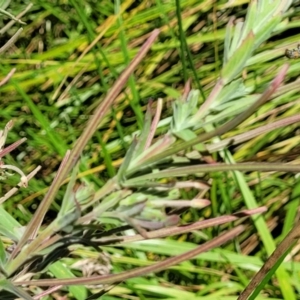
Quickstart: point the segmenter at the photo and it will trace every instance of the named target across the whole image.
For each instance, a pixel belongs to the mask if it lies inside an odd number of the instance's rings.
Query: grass
[[[130,187],[146,183],[138,175],[126,179],[127,171],[134,158],[134,135],[151,125],[144,121],[148,102],[153,100],[153,111],[158,105],[157,98],[163,98],[162,116],[156,132],[155,140],[171,128],[171,117],[175,105],[179,115],[186,110],[173,100],[183,94],[186,81],[191,77],[193,87],[198,89],[197,106],[201,109],[179,124],[178,142],[166,151],[158,147],[159,153],[150,159],[155,162],[182,149],[192,155],[191,147],[202,155],[203,147],[213,147],[225,139],[231,140],[227,148],[222,147],[202,156],[202,163],[255,161],[298,163],[298,119],[292,119],[299,111],[298,80],[299,60],[289,60],[283,56],[286,48],[292,49],[297,47],[297,33],[293,29],[298,27],[297,4],[293,4],[283,15],[270,23],[275,29],[271,31],[266,27],[244,36],[247,41],[239,46],[237,32],[230,25],[231,17],[242,18],[250,14],[249,1],[181,1],[173,2],[151,1],[79,2],[72,0],[55,5],[48,1],[35,1],[32,8],[22,19],[26,24],[16,43],[9,48],[1,59],[0,74],[3,79],[14,66],[18,69],[8,83],[0,87],[1,129],[13,117],[14,125],[7,138],[7,144],[11,144],[21,137],[27,137],[27,141],[5,157],[5,163],[19,166],[27,175],[39,165],[43,168],[29,182],[29,189],[21,189],[2,205],[11,217],[23,225],[28,224],[46,193],[67,150],[72,148],[101,103],[105,103],[105,96],[139,50],[153,29],[159,28],[161,33],[147,54],[130,77],[126,86],[110,106],[107,115],[94,124],[98,129],[83,150],[77,178],[81,178],[81,183],[99,190],[116,176]],[[253,215],[253,221],[245,221],[246,230],[225,246],[208,251],[175,266],[107,286],[102,299],[149,298],[236,299],[266,259],[297,221],[299,178],[287,168],[282,172],[267,171],[225,172],[219,167],[213,171],[197,169],[193,174],[178,172],[179,182],[192,181],[194,185],[176,189],[179,199],[192,199],[197,194],[211,201],[211,206],[201,209],[191,207],[181,213],[181,223],[185,224],[231,214],[242,209],[267,205],[268,211],[261,216]],[[66,278],[127,272],[136,267],[146,267],[163,260],[181,255],[214,238],[220,233],[241,223],[239,218],[230,223],[160,238],[100,246],[109,258],[90,247],[70,245],[70,254],[48,266],[47,272],[57,278]],[[299,284],[296,280],[300,267],[296,253],[281,264],[272,280],[261,287],[264,291],[255,299],[299,299]],[[284,81],[244,120],[205,143],[204,136],[250,108],[267,90],[269,84],[287,61],[290,65],[283,77]],[[104,291],[100,287],[86,285],[64,286],[42,299],[53,299],[58,295],[67,295],[68,299],[86,299]],[[65,184],[50,205],[43,223],[43,230],[61,212],[67,191]],[[100,219],[104,232],[130,221],[115,221],[108,213]],[[18,183],[17,175],[7,178],[0,187],[2,196]],[[161,184],[170,182],[171,172],[167,168],[165,172],[149,174]],[[6,10],[16,16],[25,9],[25,4],[15,1]],[[281,122],[274,130],[267,129],[248,138],[250,131]],[[80,262],[89,262],[100,267],[94,270],[75,266]],[[16,23],[3,37],[8,40],[21,25]],[[194,186],[199,180],[210,185],[201,192]],[[30,295],[42,295],[42,287],[27,289]],[[130,171],[143,168],[152,161],[145,160]],[[197,125],[192,128],[181,128],[192,119]],[[8,246],[11,242],[2,231],[3,245]],[[9,288],[4,282],[3,289],[17,292],[16,288]],[[182,163],[182,155],[177,155],[175,161]],[[205,99],[208,103],[213,100],[208,107],[201,106]],[[255,27],[249,16],[249,26]],[[259,1],[262,11],[265,4]],[[224,80],[218,83],[220,74]],[[99,241],[106,241],[101,235]]]

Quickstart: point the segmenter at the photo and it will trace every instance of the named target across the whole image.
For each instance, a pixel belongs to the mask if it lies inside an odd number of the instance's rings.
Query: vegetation
[[[297,1],[159,1],[52,1],[36,0],[31,3],[1,1],[1,17],[0,111],[0,164],[1,172],[0,243],[1,299],[165,299],[300,299],[299,264],[297,254],[299,190],[298,140],[299,98],[297,31]]]

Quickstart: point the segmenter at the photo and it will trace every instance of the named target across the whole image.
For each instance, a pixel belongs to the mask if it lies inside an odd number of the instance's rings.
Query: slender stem
[[[176,6],[176,13],[178,24],[180,39],[180,43],[181,61],[183,69],[184,82],[185,81],[186,83],[188,79],[187,68],[185,58],[185,45],[184,43],[185,37],[182,22],[181,13],[180,0],[175,0]]]
[[[288,254],[289,250],[300,236],[300,221],[298,221],[292,229],[267,260],[259,271],[254,276],[249,284],[240,295],[237,300],[247,300],[254,290],[264,279],[272,268],[274,273],[276,268],[273,268],[279,260],[284,258]]]
[[[214,164],[208,164],[192,165],[183,167],[166,169],[158,172],[139,176],[125,181],[123,185],[130,186],[135,186],[135,184],[142,181],[146,181],[168,177],[179,177],[191,174],[200,173],[214,172],[235,171],[260,171],[269,172],[273,171],[280,172],[292,172],[296,173],[300,172],[300,166],[297,164],[293,164],[283,163],[285,164],[277,163],[242,163],[234,164],[216,163]]]
[[[40,286],[67,285],[73,285],[100,284],[109,284],[127,280],[131,278],[137,277],[154,272],[158,272],[165,269],[178,264],[182,262],[190,259],[200,254],[209,250],[220,246],[225,243],[234,238],[244,231],[244,227],[240,225],[231,230],[226,232],[215,238],[199,246],[192,250],[186,252],[180,255],[173,257],[167,259],[162,262],[156,263],[149,266],[138,268],[118,274],[111,275],[97,276],[84,278],[80,278],[43,280],[21,281],[14,282],[15,285],[29,285]]]

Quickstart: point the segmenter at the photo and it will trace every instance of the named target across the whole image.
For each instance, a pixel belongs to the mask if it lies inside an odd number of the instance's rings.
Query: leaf
[[[59,211],[59,215],[64,215],[68,213],[73,207],[74,209],[75,193],[73,189],[75,185],[76,180],[76,176],[78,172],[78,168],[79,168],[78,164],[73,168],[71,177],[69,182],[67,188],[66,192],[65,192],[61,207]]]
[[[138,143],[138,141],[136,137],[135,137],[132,142],[126,154],[123,162],[117,174],[117,181],[120,182],[124,180],[126,172],[131,162],[132,162],[135,150]]]
[[[150,133],[151,121],[152,116],[151,115],[151,109],[150,105],[148,105],[146,113],[144,120],[143,128],[140,135],[139,136],[135,151],[134,155],[137,156],[139,156],[145,149],[145,147],[149,133]]]
[[[248,7],[247,12],[246,19],[242,31],[243,29],[243,33],[241,37],[242,39],[245,38],[248,33],[255,28],[255,24],[257,23],[258,16],[257,1],[251,1]],[[255,32],[256,34],[256,31]]]
[[[0,207],[0,217],[1,215],[0,222],[0,233],[1,233],[5,236],[10,238],[17,243],[20,239],[24,231],[22,226],[1,206]]]
[[[200,94],[199,90],[191,90],[186,101],[184,101],[180,98],[173,102],[173,117],[171,125],[171,129],[172,133],[176,133],[187,128],[192,127],[192,125],[189,121],[191,120],[191,115],[192,117],[195,113],[195,109],[196,109],[199,98],[199,94]]]
[[[162,153],[165,149],[169,148],[176,140],[173,136],[167,134],[158,140],[141,154],[139,157],[135,158],[130,166],[129,171],[134,173],[142,165],[144,166],[147,162],[149,160],[156,154]],[[156,163],[158,162],[157,160]]]
[[[1,239],[0,240],[0,273],[2,273],[6,275],[5,272],[5,265],[7,260],[5,248],[3,243]]]
[[[236,50],[237,49],[239,48],[242,41],[242,36],[241,36],[243,28],[243,22],[237,22],[235,28],[231,28],[235,31],[233,31],[233,35],[230,39],[229,41],[230,41],[229,49],[228,54],[228,60],[233,56]]]
[[[53,275],[57,278],[63,279],[66,278],[75,278],[74,274],[70,271],[71,270],[59,261],[58,261],[48,267],[50,268],[49,269]],[[75,299],[79,300],[83,300],[87,299],[87,291],[85,287],[83,286],[78,286],[74,285],[76,286],[70,286],[69,289]]]
[[[254,45],[255,39],[255,37],[252,31],[247,35],[247,37],[243,42],[239,48],[235,51],[233,56],[229,59],[228,63],[223,67],[222,74],[222,78],[224,85],[231,81],[232,80],[242,71],[245,66],[247,61],[250,57],[252,53]]]
[[[281,20],[281,16],[275,16],[277,17],[273,17],[270,21],[263,24],[262,23],[261,31],[260,29],[256,35],[255,33],[255,48],[257,48],[262,43],[269,38],[274,31],[276,27],[280,22]]]
[[[12,0],[0,0],[0,8],[3,10],[5,10],[9,5],[11,1]]]
[[[232,40],[233,24],[233,19],[230,19],[226,27],[226,30],[224,44],[224,54],[223,63],[224,65],[227,64],[228,60],[229,60],[230,48]]]
[[[22,298],[20,299],[29,300],[34,300],[31,296],[20,287],[18,287],[12,284],[9,280],[3,279],[1,280],[0,281],[0,286],[3,289],[12,293],[16,296]]]

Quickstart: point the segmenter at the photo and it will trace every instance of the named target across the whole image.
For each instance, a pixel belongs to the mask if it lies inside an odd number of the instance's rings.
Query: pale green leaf
[[[224,67],[222,71],[222,78],[224,85],[226,84],[235,78],[243,69],[244,68],[247,61],[250,57],[252,53],[255,40],[255,35],[254,37],[253,32],[250,32],[239,48],[235,51],[234,55],[230,58],[228,62]]]

